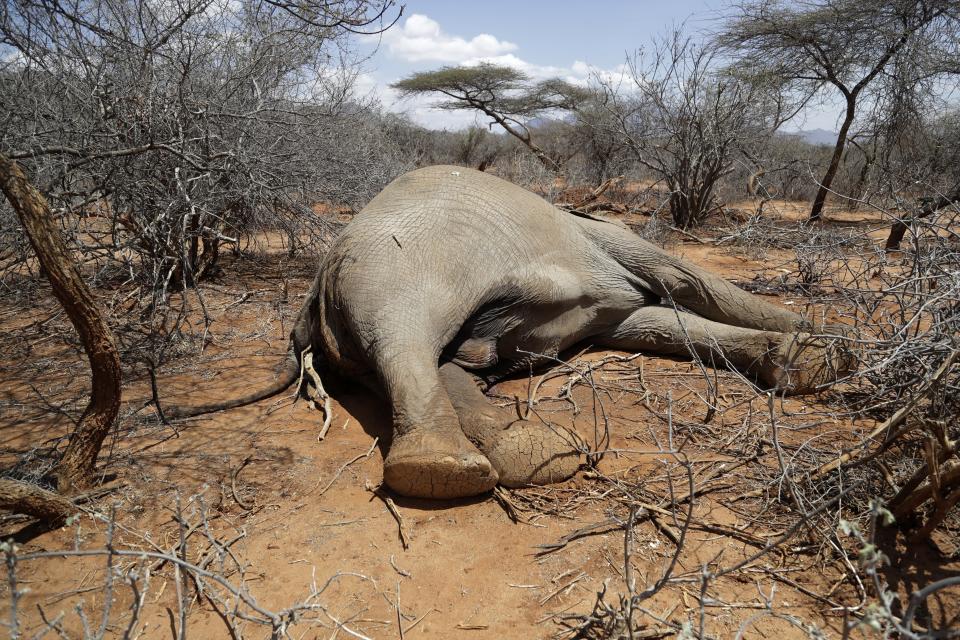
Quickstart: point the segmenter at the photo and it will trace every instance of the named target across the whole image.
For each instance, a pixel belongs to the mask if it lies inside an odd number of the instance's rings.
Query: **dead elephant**
[[[488,404],[469,370],[491,379],[547,361],[582,340],[607,348],[686,356],[692,348],[706,361],[726,364],[756,378],[760,384],[800,394],[837,379],[845,364],[829,341],[809,337],[810,326],[798,315],[772,305],[699,268],[663,252],[620,225],[559,210],[536,195],[489,174],[455,166],[435,166],[407,173],[391,183],[347,226],[323,260],[291,336],[290,361],[275,385],[246,397],[188,410],[192,414],[237,406],[277,393],[298,379],[301,353],[310,352],[319,371],[367,381],[382,390],[392,405],[394,435],[384,466],[384,482],[399,494],[418,497],[449,498],[480,494],[500,483],[508,486],[564,480],[578,469],[580,455],[566,438],[537,423],[516,420],[515,412]]]

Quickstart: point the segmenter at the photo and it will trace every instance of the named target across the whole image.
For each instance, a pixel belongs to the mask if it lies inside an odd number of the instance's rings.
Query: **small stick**
[[[426,616],[436,610],[434,609],[430,609],[418,618],[404,630],[404,633],[408,633],[423,620]]]
[[[409,541],[410,537],[406,530],[405,523],[394,502],[381,487],[374,487],[367,481],[365,488],[383,501],[398,524],[399,531],[399,535],[403,549],[405,550],[409,548]]]
[[[240,298],[229,304],[224,307],[223,312],[232,307],[243,303],[251,296],[251,292],[248,291],[243,293]]]
[[[379,441],[379,437],[376,437],[367,452],[356,456],[342,465],[331,478],[316,497],[322,496],[332,485],[339,477],[346,468],[352,464],[362,459],[371,457]],[[317,483],[307,494],[311,494],[319,485],[319,479]]]
[[[503,487],[498,485],[494,489],[493,495],[498,504],[502,507],[511,521],[517,523],[530,524],[529,520],[522,516],[519,509],[512,499],[508,490]]]
[[[251,462],[252,458],[251,456],[247,456],[238,467],[236,467],[231,475],[231,489],[232,495],[239,506],[247,511],[253,510],[253,505],[245,503],[239,496],[236,486],[236,481],[239,474],[245,466],[246,466]]]
[[[389,562],[393,569],[400,575],[404,577],[409,577],[412,575],[409,571],[399,568],[395,562],[394,556],[391,554],[389,558]]]
[[[404,640],[404,632],[402,624],[402,617],[400,607],[400,580],[397,583],[395,604],[398,628],[400,640]]]
[[[560,586],[544,597],[540,599],[539,604],[542,606],[565,589],[569,588],[587,576],[586,572],[582,572],[578,575],[568,582]]]

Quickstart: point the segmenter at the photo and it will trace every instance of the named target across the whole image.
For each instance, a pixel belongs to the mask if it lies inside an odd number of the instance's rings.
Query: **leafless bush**
[[[671,226],[668,221],[664,219],[665,214],[661,211],[656,211],[641,225],[631,225],[631,229],[641,237],[648,241],[661,247],[665,246],[671,238]]]
[[[738,146],[749,146],[757,139],[765,137],[780,125],[780,108],[759,85],[747,83],[720,67],[717,50],[708,44],[697,44],[677,30],[653,45],[650,51],[639,51],[629,62],[629,77],[621,79],[598,78],[597,82],[604,96],[603,104],[610,117],[598,125],[608,127],[607,120],[613,123],[614,131],[636,162],[653,172],[666,183],[670,196],[670,209],[675,225],[683,229],[699,225],[716,206],[716,192],[722,178],[733,170],[733,155]]]
[[[810,144],[798,135],[780,131],[749,146],[749,156],[743,155],[735,162],[731,172],[722,182],[720,193],[727,201],[736,201],[750,195],[748,188],[750,177],[755,175],[756,181],[754,197],[793,201],[810,201],[815,196],[817,188],[813,176],[824,170],[829,160],[829,150],[822,145]]]
[[[565,185],[554,170],[546,167],[529,153],[518,147],[506,151],[497,165],[498,171],[502,177],[540,195],[550,202],[555,202],[563,190]]]
[[[813,233],[796,245],[794,249],[796,257],[797,269],[797,277],[802,293],[808,295],[825,282],[833,270],[834,262],[843,258],[841,243],[834,237],[826,237],[826,234]]]
[[[29,0],[7,4],[0,16],[0,146],[8,156],[24,165],[60,220],[93,283],[132,291],[135,324],[143,323],[148,336],[177,330],[187,308],[169,309],[170,296],[217,272],[220,250],[261,229],[277,229],[287,236],[291,251],[308,242],[320,247],[332,232],[310,207],[319,200],[359,207],[411,163],[383,134],[375,106],[358,101],[351,92],[358,68],[348,40],[351,33],[376,31],[390,25],[390,2],[359,1],[306,3],[200,0],[176,4],[145,4],[128,0],[73,0],[64,4]],[[30,262],[9,206],[0,206],[0,250],[5,275],[19,274]]]
[[[503,150],[504,145],[502,139],[485,128],[473,125],[460,135],[455,150],[455,159],[457,164],[472,167],[482,171],[494,163]]]
[[[0,543],[5,563],[8,616],[0,624],[8,629],[11,638],[42,637],[50,633],[92,640],[110,636],[139,637],[149,625],[150,606],[160,600],[170,584],[173,602],[167,609],[176,638],[189,638],[190,613],[200,610],[211,611],[220,619],[230,637],[245,637],[244,629],[249,626],[266,628],[270,638],[292,638],[294,629],[326,628],[360,638],[367,637],[351,628],[352,620],[340,620],[321,599],[327,590],[340,581],[349,580],[376,585],[371,579],[361,574],[341,572],[305,586],[305,599],[275,611],[260,604],[247,585],[247,564],[235,547],[246,538],[246,529],[218,532],[203,494],[193,495],[183,503],[177,494],[174,516],[176,541],[169,550],[152,541],[151,536],[122,525],[112,511],[108,516],[91,511],[89,515],[105,529],[103,546],[81,547],[23,553],[13,541]],[[26,609],[22,602],[29,590],[21,586],[21,571],[31,565],[87,558],[105,558],[105,569],[94,584],[60,596],[76,598],[72,610],[49,616],[42,603],[36,603],[36,613]],[[95,595],[103,603],[88,609],[85,601]]]
[[[607,107],[603,92],[596,92],[587,99],[582,100],[575,112],[576,119],[574,123],[573,138],[578,151],[568,163],[568,172],[575,166],[588,184],[599,184],[617,175],[629,176],[635,172],[636,166],[631,152],[618,132],[615,116]]]

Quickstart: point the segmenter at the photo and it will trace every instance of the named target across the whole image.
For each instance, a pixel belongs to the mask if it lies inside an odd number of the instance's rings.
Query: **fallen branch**
[[[352,464],[362,459],[371,457],[379,441],[379,437],[376,437],[372,443],[368,451],[362,454],[356,456],[342,465],[334,474],[317,496],[318,497],[322,496],[334,483],[337,480],[344,470]],[[308,495],[313,493],[319,485],[319,481],[308,493]]]
[[[366,490],[372,493],[383,501],[398,524],[400,541],[404,550],[408,549],[410,537],[406,529],[404,521],[395,504],[391,497],[385,493],[382,487],[373,487],[367,482],[365,486]]]
[[[28,483],[7,479],[0,479],[0,508],[31,516],[54,526],[61,524],[70,516],[80,511],[71,501],[57,494]]]
[[[579,209],[593,202],[612,186],[625,178],[622,174],[608,179],[595,188],[593,191],[575,204],[563,203],[557,206],[566,208]]]
[[[895,429],[914,411],[917,406],[930,392],[948,371],[960,355],[960,351],[954,350],[944,361],[925,384],[924,388],[902,407],[867,435],[858,447],[823,465],[807,477],[808,481],[816,480],[847,463],[861,456],[870,446],[876,437],[885,432],[891,432]],[[881,450],[885,449],[902,433],[896,433],[895,435],[887,437],[881,446]]]

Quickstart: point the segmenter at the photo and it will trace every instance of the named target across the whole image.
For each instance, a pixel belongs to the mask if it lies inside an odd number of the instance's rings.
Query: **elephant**
[[[492,405],[478,386],[478,375],[489,381],[552,362],[564,350],[584,341],[599,347],[684,357],[694,352],[704,360],[740,370],[765,386],[800,395],[835,381],[850,368],[833,338],[813,334],[811,323],[645,241],[618,222],[561,210],[533,193],[493,175],[459,166],[432,166],[411,171],[395,179],[346,225],[324,257],[291,334],[288,360],[275,384],[231,401],[195,407],[183,416],[243,405],[278,393],[301,377],[302,355],[309,352],[321,376],[336,375],[367,383],[383,393],[392,407],[393,439],[384,461],[384,483],[399,495],[444,499],[481,495],[499,483],[508,487],[567,480],[580,466],[580,451],[570,438],[539,423],[518,419],[515,410]]]

